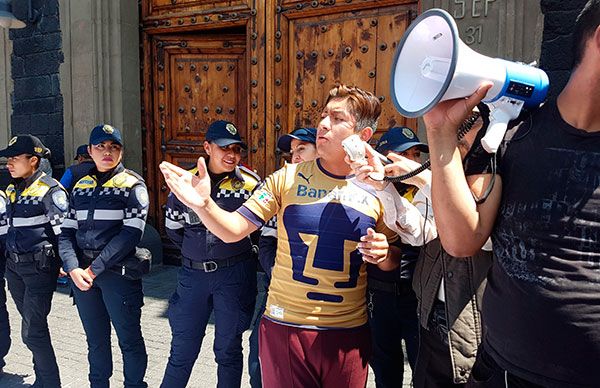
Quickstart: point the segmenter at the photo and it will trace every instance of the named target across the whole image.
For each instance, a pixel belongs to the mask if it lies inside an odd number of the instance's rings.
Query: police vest
[[[124,259],[132,255],[142,236],[148,211],[149,200],[146,186],[142,177],[119,164],[113,171],[110,177],[104,182],[99,182],[93,173],[80,179],[73,188],[70,200],[69,212],[63,226],[63,235],[60,240],[60,252],[64,267],[67,272],[80,265],[76,249],[85,253],[92,252],[93,258],[92,270],[97,276],[106,269],[119,264]]]
[[[6,234],[5,242],[7,251],[16,254],[21,254],[38,252],[46,245],[51,244],[56,246],[58,236],[61,232],[61,225],[65,217],[68,206],[68,197],[63,187],[54,179],[37,170],[28,180],[32,182],[20,191],[16,182],[10,183],[6,190],[6,218],[3,230]]]

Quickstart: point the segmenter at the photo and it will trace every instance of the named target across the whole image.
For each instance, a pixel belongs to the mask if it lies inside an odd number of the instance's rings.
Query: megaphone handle
[[[523,101],[511,99],[503,96],[500,100],[488,104],[490,111],[489,117],[490,121],[488,128],[485,135],[481,141],[485,150],[490,153],[495,153],[499,147],[507,130],[508,122],[513,119],[517,118],[523,106]]]
[[[481,142],[485,150],[490,153],[495,153],[499,147],[502,141],[507,130],[508,122],[508,118],[505,120],[500,120],[493,117],[490,121],[488,128],[485,135],[481,140]]]

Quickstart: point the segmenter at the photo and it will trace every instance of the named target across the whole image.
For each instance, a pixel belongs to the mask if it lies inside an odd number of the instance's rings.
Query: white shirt
[[[400,195],[393,184],[387,184],[383,190],[377,190],[376,194],[382,203],[384,208],[384,222],[390,229],[397,233],[403,243],[415,246],[421,246],[437,237],[437,231],[431,205],[431,188],[429,183],[417,191],[412,203]]]

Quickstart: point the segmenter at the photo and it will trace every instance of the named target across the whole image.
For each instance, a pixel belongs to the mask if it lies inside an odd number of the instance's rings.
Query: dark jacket
[[[61,226],[68,207],[68,197],[65,191],[57,181],[42,172],[38,169],[32,176],[26,179],[16,179],[6,188],[6,204],[7,228],[2,228],[2,234],[6,233],[5,241],[7,253],[22,254],[40,252],[47,244],[56,247],[58,237],[61,233]]]
[[[108,174],[99,174],[95,168],[91,172],[76,183],[72,191],[69,204],[69,212],[63,224],[62,234],[59,239],[59,248],[64,270],[69,272],[78,267],[85,268],[90,265],[93,272],[98,276],[105,270],[120,265],[122,261],[134,255],[136,246],[140,241],[144,230],[149,202],[147,188],[142,177],[120,164]],[[92,259],[91,266],[84,258]]]
[[[185,205],[171,193],[167,200],[166,218],[165,223],[167,235],[181,251],[182,255],[189,260],[200,262],[228,258],[246,253],[252,252],[252,242],[250,237],[245,237],[236,243],[226,243],[208,231],[196,213]],[[259,177],[252,171],[242,166],[238,166],[232,173],[226,175],[217,181],[211,181],[211,197],[220,208],[231,212],[237,210],[250,196],[259,183]],[[190,171],[196,174],[196,168]]]
[[[477,349],[482,339],[481,304],[486,282],[486,278],[492,262],[492,252],[482,250],[475,256],[463,258],[452,257],[442,249],[439,237],[424,246],[417,262],[413,279],[413,288],[417,296],[419,321],[422,327],[427,328],[433,305],[437,298],[438,290],[443,276],[444,282],[446,317],[450,329],[448,334],[450,346],[450,352],[455,383],[466,383],[475,360]]]

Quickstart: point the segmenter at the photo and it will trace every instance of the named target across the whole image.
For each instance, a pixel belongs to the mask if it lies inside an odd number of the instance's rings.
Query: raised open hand
[[[192,208],[203,208],[207,203],[211,193],[210,178],[208,174],[204,158],[200,157],[197,163],[198,173],[195,175],[170,163],[163,161],[159,166],[166,182],[172,193],[184,204]]]

